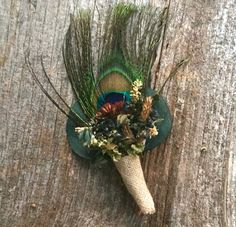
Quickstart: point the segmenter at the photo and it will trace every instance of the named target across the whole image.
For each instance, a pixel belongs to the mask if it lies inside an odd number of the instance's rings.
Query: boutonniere
[[[68,118],[66,129],[69,143],[74,153],[84,158],[101,162],[113,161],[123,180],[128,190],[144,214],[151,214],[155,212],[154,202],[145,182],[139,156],[163,143],[171,131],[172,123],[171,115],[165,99],[162,95],[163,86],[156,90],[150,88],[151,72],[156,56],[156,52],[162,36],[162,32],[167,20],[167,14],[166,9],[160,9],[147,6],[139,6],[121,3],[111,6],[100,20],[95,33],[93,20],[96,15],[89,10],[82,10],[76,15],[71,17],[71,22],[65,37],[63,48],[63,56],[66,70],[74,95],[75,101],[70,107],[52,84],[42,63],[44,75],[47,79],[57,98],[52,97],[39,80],[27,58],[27,62],[32,75],[42,90],[49,98]],[[170,74],[166,81],[176,73],[178,67],[185,62],[181,61]]]

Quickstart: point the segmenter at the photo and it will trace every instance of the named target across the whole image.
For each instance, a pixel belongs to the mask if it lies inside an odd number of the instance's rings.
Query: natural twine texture
[[[114,162],[114,163],[120,174],[129,192],[132,196],[136,202],[140,209],[143,214],[152,214],[156,212],[155,207],[153,199],[148,189],[145,181],[141,164],[139,156],[123,156],[118,162]]]

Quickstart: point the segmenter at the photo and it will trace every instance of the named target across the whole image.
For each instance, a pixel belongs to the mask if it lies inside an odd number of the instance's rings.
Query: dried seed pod
[[[142,109],[140,116],[140,120],[142,121],[146,121],[148,118],[152,110],[152,104],[153,98],[150,96],[149,96],[145,98],[143,102]]]

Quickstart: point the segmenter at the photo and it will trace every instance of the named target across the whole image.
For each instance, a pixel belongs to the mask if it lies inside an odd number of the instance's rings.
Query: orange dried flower
[[[150,114],[152,110],[152,104],[153,98],[150,96],[149,96],[145,98],[143,102],[142,109],[140,116],[140,118],[142,121],[146,121]]]

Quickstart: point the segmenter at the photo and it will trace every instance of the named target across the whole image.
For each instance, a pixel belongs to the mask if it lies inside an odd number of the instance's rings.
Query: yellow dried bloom
[[[153,128],[149,128],[149,131],[148,132],[150,137],[157,136],[158,135],[158,131],[155,125]]]
[[[135,87],[136,87],[140,90],[142,88],[143,84],[141,80],[136,80],[134,81],[132,86]]]
[[[141,95],[140,89],[141,91],[143,84],[141,80],[135,80],[132,84],[132,89],[130,93],[131,97],[132,97],[132,101],[135,103],[136,102],[140,99]]]
[[[131,90],[130,94],[132,98],[132,100],[135,104],[140,98],[141,96],[141,93],[139,91]]]

